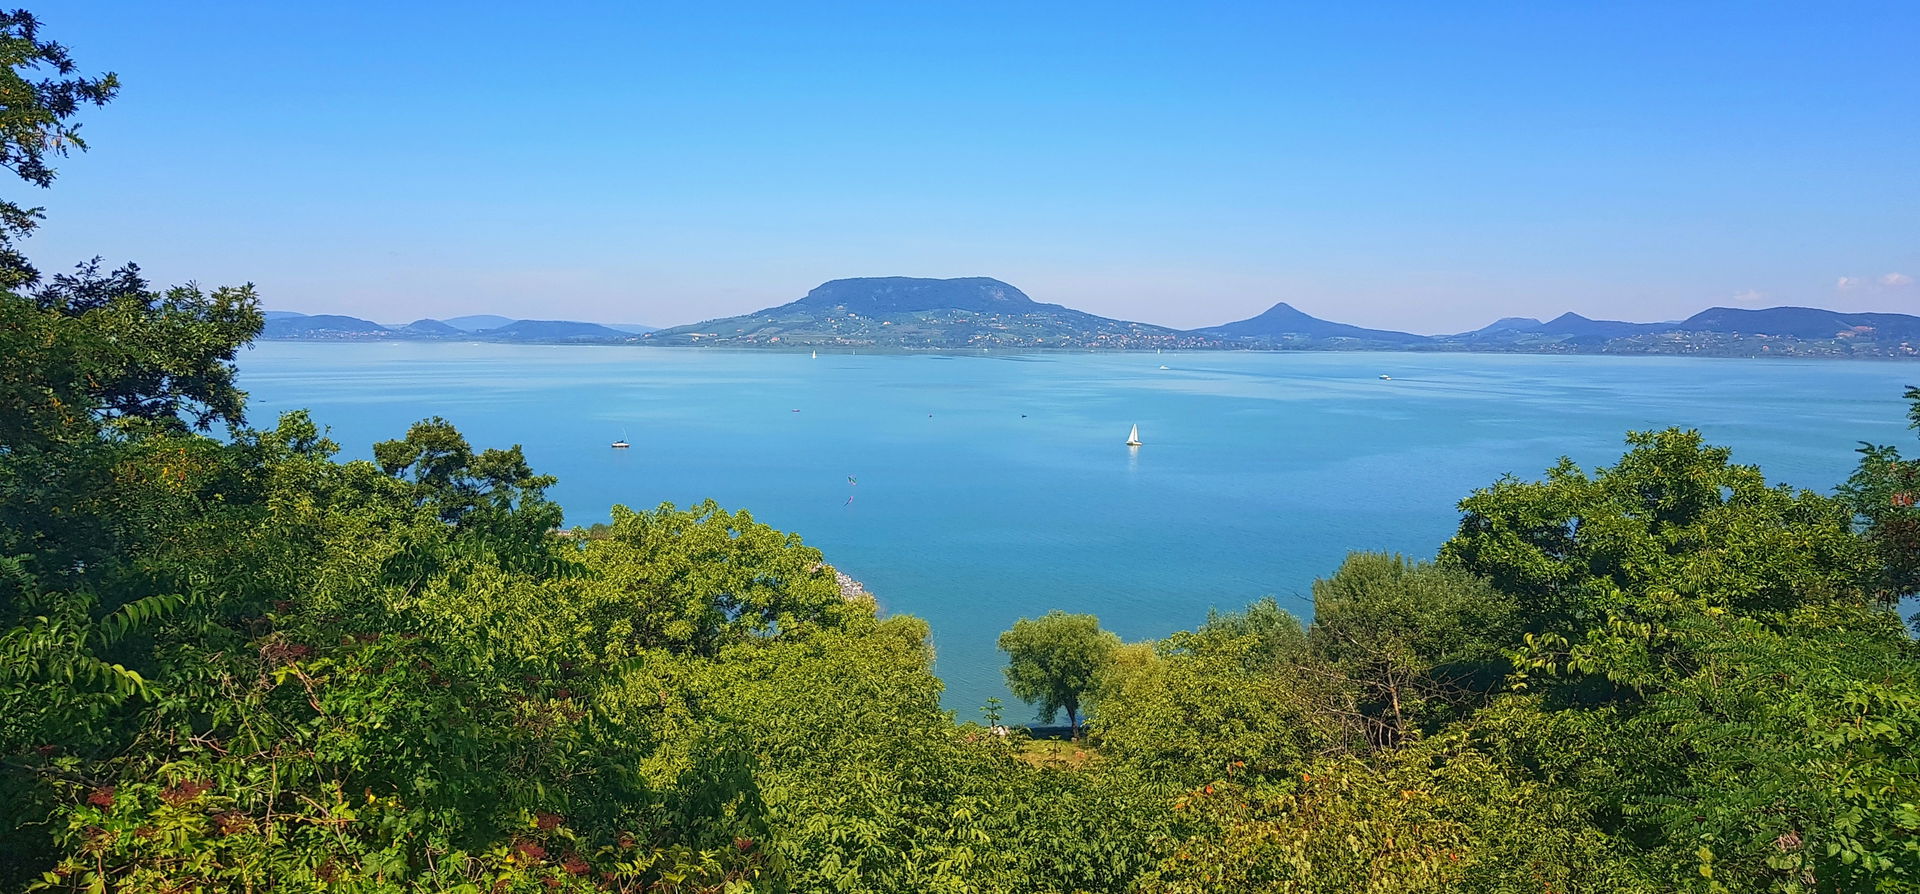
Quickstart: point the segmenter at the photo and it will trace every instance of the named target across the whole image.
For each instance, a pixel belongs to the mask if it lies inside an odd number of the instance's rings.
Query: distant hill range
[[[655,331],[644,338],[649,344],[772,347],[862,347],[900,349],[1045,348],[1117,349],[1222,347],[1216,339],[1159,326],[1107,318],[1053,304],[1038,303],[1012,285],[987,277],[944,279],[877,277],[834,280],[823,284],[796,301],[752,313]]]
[[[1680,321],[1646,323],[1594,320],[1570,312],[1547,322],[1511,318],[1474,332],[1429,338],[1428,344],[1437,349],[1500,350],[1573,353],[1819,356],[1902,357],[1920,356],[1920,317],[1887,313],[1846,313],[1800,306],[1751,309],[1713,307]]]
[[[1355,326],[1316,318],[1284,302],[1248,319],[1188,331],[1104,317],[1054,304],[1037,302],[1012,285],[987,277],[946,279],[877,277],[832,280],[794,301],[748,314],[658,330],[644,326],[475,315],[389,326],[346,316],[269,311],[263,338],[318,340],[448,340],[559,343],[609,343],[809,349],[830,348],[914,350],[999,349],[1146,349],[1382,350],[1565,353],[1892,357],[1920,357],[1920,317],[1890,313],[1846,313],[1798,306],[1762,309],[1710,308],[1684,320],[1647,323],[1592,319],[1570,312],[1548,321],[1510,316],[1470,332],[1432,336]]]
[[[636,341],[640,335],[654,328],[635,324],[609,324],[556,320],[519,320],[491,315],[470,315],[447,320],[423,319],[403,325],[388,326],[355,317],[336,315],[309,315],[287,311],[267,311],[261,338],[276,340],[328,340],[332,341],[421,340],[497,341],[547,343],[615,343]]]
[[[1452,335],[1424,336],[1398,331],[1369,329],[1318,319],[1282,302],[1253,318],[1192,331],[1243,347],[1271,349],[1465,351],[1553,353],[1678,354],[1725,356],[1920,356],[1920,317],[1886,313],[1845,313],[1797,306],[1760,309],[1711,308],[1684,320],[1646,323],[1592,319],[1570,312],[1548,321],[1518,317],[1503,318],[1479,329]]]

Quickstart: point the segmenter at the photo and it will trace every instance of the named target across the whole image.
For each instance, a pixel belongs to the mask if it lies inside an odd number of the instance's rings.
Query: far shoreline
[[[1713,352],[1523,350],[1481,350],[1452,347],[1276,347],[1242,346],[1207,348],[1192,347],[1169,349],[1125,348],[1070,348],[1035,346],[1006,346],[975,348],[847,345],[789,345],[679,344],[639,341],[428,339],[412,338],[284,338],[260,337],[248,344],[338,344],[449,345],[522,347],[630,348],[727,353],[861,355],[978,357],[982,356],[1145,355],[1261,354],[1266,355],[1314,354],[1319,355],[1378,354],[1425,356],[1491,356],[1661,358],[1726,360],[1909,362],[1920,359],[1920,353],[1908,354],[1721,353]]]

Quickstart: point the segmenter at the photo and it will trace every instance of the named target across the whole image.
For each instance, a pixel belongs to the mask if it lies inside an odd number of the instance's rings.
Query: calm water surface
[[[265,342],[240,358],[256,425],[284,410],[307,407],[353,458],[430,414],[450,418],[477,447],[522,444],[536,469],[561,478],[553,493],[574,525],[606,520],[613,503],[640,508],[712,498],[802,537],[875,592],[884,608],[931,621],[950,707],[969,719],[988,696],[1005,696],[993,639],[1016,619],[1055,608],[1092,613],[1128,640],[1156,637],[1201,623],[1209,608],[1235,609],[1266,594],[1306,616],[1311,580],[1334,569],[1348,550],[1382,550],[1429,557],[1457,523],[1456,500],[1508,473],[1534,477],[1563,454],[1589,467],[1617,458],[1625,430],[1693,426],[1778,480],[1826,491],[1848,475],[1859,440],[1905,444],[1903,386],[1920,380],[1920,367],[1889,362],[1328,353],[1079,354],[964,356],[772,353],[618,347]],[[1134,423],[1146,445],[1133,451],[1121,443]],[[606,446],[624,436],[634,444],[624,452]]]

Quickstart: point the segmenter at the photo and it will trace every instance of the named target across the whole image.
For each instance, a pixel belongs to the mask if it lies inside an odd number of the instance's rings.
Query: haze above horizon
[[[125,86],[113,105],[81,113],[91,151],[63,160],[54,189],[21,193],[49,216],[26,250],[49,273],[96,254],[140,263],[155,282],[258,283],[268,307],[392,320],[480,313],[673,325],[781,304],[832,278],[885,275],[998,277],[1040,301],[1183,329],[1250,317],[1279,301],[1340,322],[1429,333],[1468,330],[1503,316],[1673,320],[1711,305],[1920,311],[1919,55],[1901,41],[1920,27],[1920,5],[1858,2],[1803,9],[1730,3],[1384,6],[1357,11],[1206,2],[1171,11],[1158,4],[733,4],[639,8],[610,4],[487,5],[49,4],[31,7],[88,73],[117,71]]]

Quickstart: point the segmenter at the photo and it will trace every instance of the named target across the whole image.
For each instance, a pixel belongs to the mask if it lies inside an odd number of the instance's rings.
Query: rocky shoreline
[[[842,597],[848,601],[875,600],[873,594],[865,588],[862,583],[836,568],[831,568]]]

